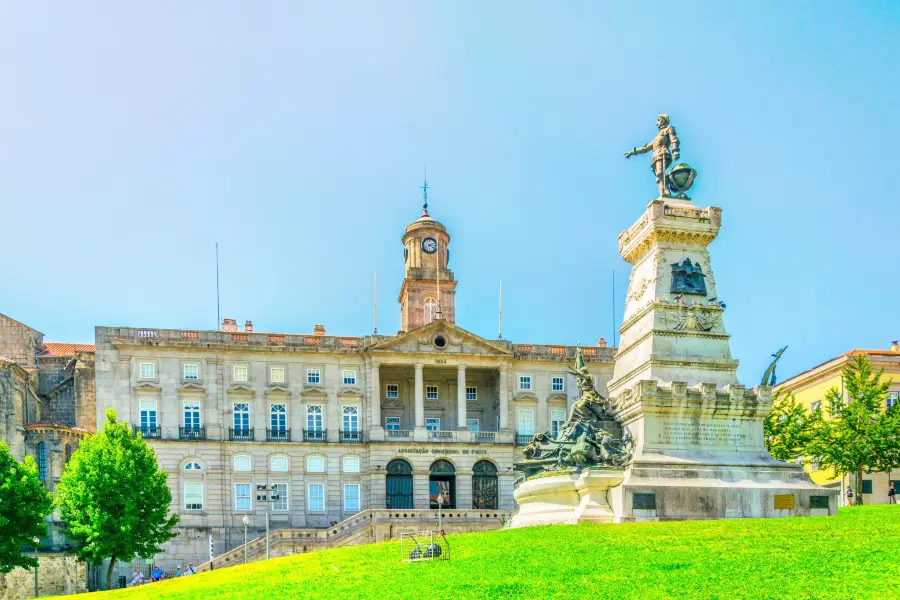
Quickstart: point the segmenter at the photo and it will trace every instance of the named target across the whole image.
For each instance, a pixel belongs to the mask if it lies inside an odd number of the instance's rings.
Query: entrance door
[[[391,509],[413,509],[413,484],[412,467],[407,461],[400,459],[396,459],[387,464],[386,472],[387,470],[386,482],[386,508]]]
[[[429,502],[430,508],[435,509],[439,508],[448,509],[456,509],[456,478],[454,466],[448,461],[443,459],[434,462],[431,467],[431,472],[429,480]],[[442,497],[442,504],[438,505],[438,497]]]

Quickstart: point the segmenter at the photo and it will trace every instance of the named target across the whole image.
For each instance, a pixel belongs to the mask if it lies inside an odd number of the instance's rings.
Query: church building
[[[218,331],[97,326],[96,331],[97,424],[102,426],[105,408],[115,407],[119,421],[128,421],[154,447],[171,489],[173,511],[179,515],[178,535],[155,560],[167,568],[209,560],[208,539],[212,539],[217,555],[243,544],[246,522],[253,538],[262,533],[267,515],[274,530],[339,532],[342,522],[362,513],[401,523],[416,515],[433,518],[439,505],[450,513],[445,524],[464,523],[457,531],[501,527],[501,513],[515,510],[513,464],[536,432],[558,429],[577,391],[568,372],[577,348],[484,338],[459,325],[455,305],[458,282],[448,265],[450,236],[445,226],[429,215],[427,209],[403,233],[405,277],[399,292],[402,331],[395,335],[330,336],[320,324],[310,333],[258,332],[248,320],[241,329],[235,319],[224,319]],[[601,342],[582,351],[602,395],[613,372],[614,349]]]

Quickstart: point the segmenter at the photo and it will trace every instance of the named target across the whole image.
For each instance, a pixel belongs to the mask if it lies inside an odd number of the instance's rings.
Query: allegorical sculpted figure
[[[669,197],[666,181],[666,171],[673,161],[680,158],[679,142],[674,128],[669,123],[669,116],[665,114],[660,114],[657,121],[659,132],[651,142],[641,147],[636,147],[624,154],[626,158],[653,151],[651,167],[655,175],[661,197]]]

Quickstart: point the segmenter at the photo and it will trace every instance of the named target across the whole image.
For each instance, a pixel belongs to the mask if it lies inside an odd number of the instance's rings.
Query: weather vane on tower
[[[427,182],[427,169],[426,167],[423,186],[420,186],[423,191],[423,214],[427,216],[428,202],[428,190],[429,186]]]

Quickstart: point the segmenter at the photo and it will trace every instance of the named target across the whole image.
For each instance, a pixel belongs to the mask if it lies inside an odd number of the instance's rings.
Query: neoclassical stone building
[[[170,481],[173,510],[180,515],[179,535],[156,560],[167,566],[207,560],[207,536],[213,537],[217,554],[243,543],[245,516],[254,534],[262,528],[268,509],[274,529],[323,529],[367,509],[413,510],[435,508],[441,495],[445,508],[460,511],[514,510],[512,467],[521,447],[538,431],[553,429],[564,421],[575,390],[567,371],[576,354],[573,346],[525,344],[481,337],[457,325],[454,303],[457,281],[448,266],[450,234],[425,211],[404,232],[405,276],[399,295],[403,330],[394,336],[330,337],[320,324],[309,334],[255,332],[249,320],[241,330],[234,319],[225,319],[218,331],[109,327],[96,328],[97,418],[100,424],[106,407],[115,407],[119,420],[127,420],[151,442]],[[588,365],[595,375],[602,394],[613,371],[613,349],[601,343],[583,350]],[[269,503],[258,501],[260,485],[276,491],[280,499]]]

